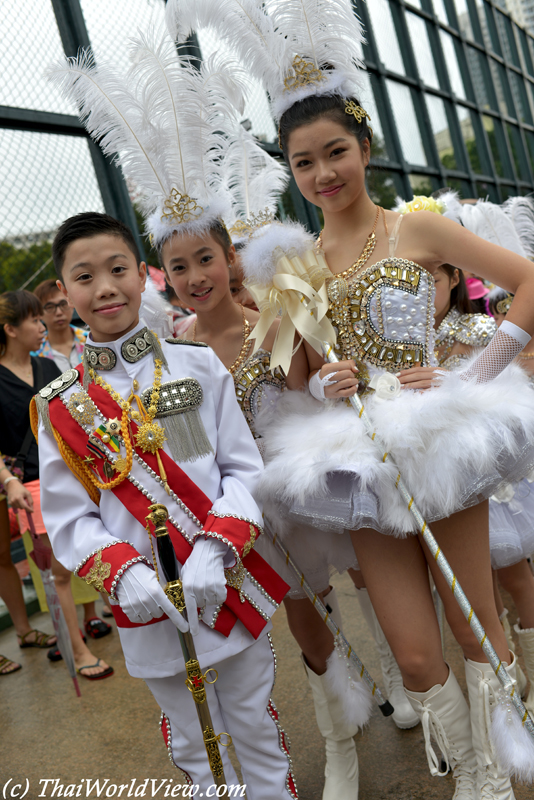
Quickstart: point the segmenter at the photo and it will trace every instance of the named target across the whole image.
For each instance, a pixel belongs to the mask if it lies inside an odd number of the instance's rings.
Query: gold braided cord
[[[126,464],[124,469],[112,480],[106,483],[99,481],[93,471],[83,463],[82,465],[94,486],[101,490],[110,490],[121,484],[127,477],[131,470],[133,462],[133,448],[130,437],[129,426],[129,411],[130,405],[121,398],[100,376],[95,375],[94,371],[90,370],[91,379],[111,394],[116,395],[113,399],[119,398],[117,401],[122,409],[121,424],[121,430],[126,452]]]
[[[38,435],[39,417],[35,397],[32,397],[29,408],[30,419],[30,423],[36,442],[38,442]]]
[[[96,505],[100,505],[100,494],[94,484],[92,473],[84,464],[80,458],[64,440],[59,432],[52,425],[52,430],[60,453],[65,463],[78,480],[82,483],[90,498]]]

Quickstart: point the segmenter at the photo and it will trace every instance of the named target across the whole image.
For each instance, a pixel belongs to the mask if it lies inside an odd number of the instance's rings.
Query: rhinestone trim
[[[267,708],[267,712],[275,724],[278,730],[279,746],[283,754],[286,755],[288,762],[288,770],[285,783],[286,789],[288,793],[294,800],[298,800],[298,793],[297,786],[293,770],[293,762],[290,753],[290,740],[280,723],[277,709],[272,699],[277,673],[277,658],[270,631],[267,636],[273,657],[274,665],[274,676],[270,699]],[[292,790],[290,781],[292,781],[295,791]]]
[[[188,785],[193,785],[193,782],[190,776],[175,762],[172,751],[172,734],[170,720],[162,710],[159,725],[165,741],[164,726],[165,726],[167,734],[166,746],[168,757],[172,765],[180,771]]]
[[[248,518],[235,514],[224,514],[217,512],[213,510],[208,510],[208,516],[211,515],[221,519],[228,518],[237,519],[245,522],[249,524],[254,526],[258,530],[259,534],[263,534],[263,527],[255,520]]]

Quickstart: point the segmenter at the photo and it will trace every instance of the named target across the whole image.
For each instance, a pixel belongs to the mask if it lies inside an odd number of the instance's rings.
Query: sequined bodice
[[[285,378],[282,371],[278,368],[271,372],[269,368],[271,353],[260,348],[257,352],[247,357],[235,371],[233,375],[237,399],[249,426],[255,438],[260,437],[255,428],[255,419],[260,409],[267,403],[275,405],[278,398],[285,387]]]
[[[436,356],[440,366],[450,370],[463,366],[472,355],[472,351],[451,354],[455,344],[459,343],[474,348],[483,347],[487,345],[497,330],[496,322],[489,316],[482,314],[463,314],[454,306],[446,315],[437,329],[435,340]]]
[[[334,276],[327,288],[330,302],[328,314],[337,333],[336,353],[339,358],[351,358],[375,368],[395,372],[419,362],[424,366],[435,365],[433,320],[434,314],[434,279],[427,271],[412,261],[396,257],[381,260],[350,280]]]

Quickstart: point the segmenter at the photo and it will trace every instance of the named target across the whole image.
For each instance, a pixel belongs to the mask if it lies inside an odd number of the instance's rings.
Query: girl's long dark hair
[[[454,278],[454,273],[456,269],[458,270],[459,282],[451,291],[450,304],[451,309],[455,307],[459,310],[461,314],[472,313],[477,313],[469,296],[463,272],[459,269],[448,264],[443,264],[440,268],[445,272],[450,279]]]

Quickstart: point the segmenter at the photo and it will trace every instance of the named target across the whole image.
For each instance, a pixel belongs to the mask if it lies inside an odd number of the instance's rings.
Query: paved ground
[[[18,649],[13,628],[0,633],[0,653],[20,660],[24,668],[16,674],[0,678],[0,796],[6,781],[12,779],[7,791],[16,783],[31,782],[27,800],[38,798],[42,788],[41,779],[57,778],[61,784],[78,786],[83,779],[109,779],[111,784],[128,784],[134,779],[178,780],[178,773],[168,760],[158,726],[159,710],[143,682],[130,678],[125,669],[117,632],[90,645],[93,651],[115,667],[115,676],[99,683],[80,679],[83,698],[77,699],[63,663],[50,664],[44,651]],[[454,792],[451,778],[430,778],[424,754],[421,727],[401,732],[377,711],[365,732],[356,738],[360,760],[360,800],[450,800]],[[278,676],[275,697],[284,727],[291,737],[295,769],[301,800],[321,800],[324,754],[322,740],[317,730],[310,693],[299,659],[299,652],[287,629],[284,613],[281,609],[274,619],[274,639],[278,655]],[[370,636],[361,617],[350,579],[344,577],[336,581],[348,638],[354,643],[371,673],[381,679],[378,661]],[[463,686],[463,672],[458,648],[447,633],[446,654]],[[533,800],[532,788],[516,787],[516,800]],[[32,624],[51,631],[51,624],[45,615],[32,616]]]

